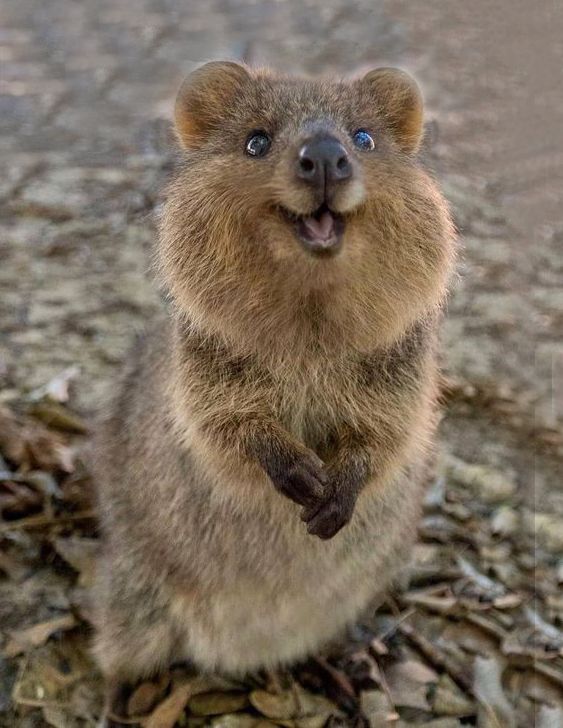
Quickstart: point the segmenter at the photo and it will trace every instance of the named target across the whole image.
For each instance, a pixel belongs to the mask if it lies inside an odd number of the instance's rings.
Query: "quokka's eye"
[[[245,149],[246,154],[253,157],[262,157],[267,153],[271,145],[271,139],[267,133],[263,131],[256,131],[251,133],[246,142]]]
[[[353,141],[355,146],[359,149],[363,151],[372,151],[375,147],[375,143],[373,138],[367,130],[363,129],[358,129],[353,135]]]

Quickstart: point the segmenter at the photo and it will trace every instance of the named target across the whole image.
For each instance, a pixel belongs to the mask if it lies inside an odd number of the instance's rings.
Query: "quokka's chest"
[[[359,380],[354,367],[342,368],[326,362],[324,367],[320,364],[316,366],[294,370],[290,375],[274,379],[274,394],[276,415],[288,431],[311,447],[328,441],[332,432],[345,422],[354,421],[370,395]]]

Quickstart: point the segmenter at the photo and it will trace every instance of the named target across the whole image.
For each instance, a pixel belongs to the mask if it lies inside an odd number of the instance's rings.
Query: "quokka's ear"
[[[175,106],[175,122],[177,135],[182,146],[186,148],[195,148],[204,141],[209,132],[219,127],[226,110],[232,101],[250,79],[248,71],[237,63],[225,61],[214,61],[206,64],[192,72],[184,81],[178,93]]]
[[[423,101],[421,92],[417,83],[408,73],[396,68],[380,68],[368,72],[359,82],[362,88],[367,91],[390,129],[395,139],[404,151],[410,154],[418,150],[422,138],[423,128]]]

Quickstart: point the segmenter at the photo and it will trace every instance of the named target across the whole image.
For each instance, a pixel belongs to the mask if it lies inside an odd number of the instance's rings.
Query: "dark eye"
[[[267,133],[260,131],[256,131],[251,134],[247,140],[245,150],[249,156],[258,157],[264,156],[267,152],[271,144],[271,140]]]
[[[375,147],[375,143],[371,135],[367,131],[363,129],[358,129],[353,135],[353,142],[357,148],[363,151],[372,151]]]

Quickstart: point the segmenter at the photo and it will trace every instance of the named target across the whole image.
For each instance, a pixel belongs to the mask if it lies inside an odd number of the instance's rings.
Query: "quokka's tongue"
[[[303,220],[306,229],[312,239],[322,241],[328,241],[335,235],[334,222],[334,218],[330,211],[324,210],[318,218],[314,217],[308,217]]]

